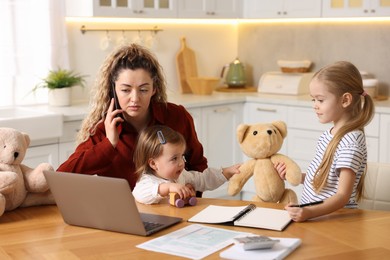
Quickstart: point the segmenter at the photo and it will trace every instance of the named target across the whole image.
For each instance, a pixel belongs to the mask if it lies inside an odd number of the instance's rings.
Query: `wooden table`
[[[247,205],[249,202],[241,201],[210,199],[199,199],[198,205],[178,208],[166,204],[152,205],[139,205],[140,211],[151,213],[162,214],[182,217],[184,221],[177,225],[148,237],[136,236],[125,234],[72,226],[65,224],[56,206],[48,206],[21,208],[5,213],[0,218],[0,259],[144,259],[180,259],[176,256],[152,252],[136,248],[135,245],[184,227],[191,224],[185,221],[210,204],[229,206]],[[216,225],[216,227],[255,233],[277,237],[297,237],[302,239],[302,245],[289,255],[288,259],[382,259],[390,259],[390,212],[378,211],[342,209],[330,215],[302,223],[292,223],[282,232],[257,229],[224,226]],[[276,208],[282,208],[282,205],[267,203],[257,203],[257,206]],[[207,258],[208,259],[219,259],[219,251]]]

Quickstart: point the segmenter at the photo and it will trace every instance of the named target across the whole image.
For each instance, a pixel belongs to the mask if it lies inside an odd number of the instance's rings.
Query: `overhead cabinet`
[[[242,0],[86,0],[82,1],[76,0],[66,0],[66,16],[73,16],[108,17],[150,18],[236,18],[241,17],[242,11]]]
[[[275,0],[271,1],[267,0],[244,0],[244,18],[253,18],[257,19],[266,18],[308,18],[321,17],[321,0]]]
[[[237,18],[241,17],[242,11],[242,0],[178,0],[178,17],[181,18]]]
[[[323,16],[326,17],[373,17],[390,16],[390,0],[323,0]]]
[[[66,0],[66,16],[81,16],[104,17],[118,17],[141,18],[177,18],[177,0],[86,0],[82,1],[76,0]]]

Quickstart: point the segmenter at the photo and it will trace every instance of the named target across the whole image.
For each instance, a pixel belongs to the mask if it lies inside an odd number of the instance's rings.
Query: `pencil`
[[[289,207],[298,207],[302,208],[303,207],[315,205],[323,203],[323,201],[316,201],[314,202],[307,203],[305,204],[292,205]]]

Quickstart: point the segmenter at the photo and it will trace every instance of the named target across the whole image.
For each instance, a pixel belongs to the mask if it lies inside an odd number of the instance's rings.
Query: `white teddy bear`
[[[25,155],[30,143],[30,139],[28,135],[11,128],[0,128],[0,217],[5,211],[9,211],[21,207],[49,204],[55,204],[54,198],[51,194],[47,183],[43,173],[44,170],[53,170],[53,167],[47,163],[42,163],[34,169],[22,164]]]

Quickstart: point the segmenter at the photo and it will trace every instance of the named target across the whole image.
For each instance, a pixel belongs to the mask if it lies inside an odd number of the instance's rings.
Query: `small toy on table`
[[[172,192],[170,193],[169,194],[169,202],[170,204],[179,208],[181,208],[185,206],[185,205],[189,205],[193,206],[197,204],[197,200],[196,197],[190,197],[182,199],[180,197],[178,193]]]

